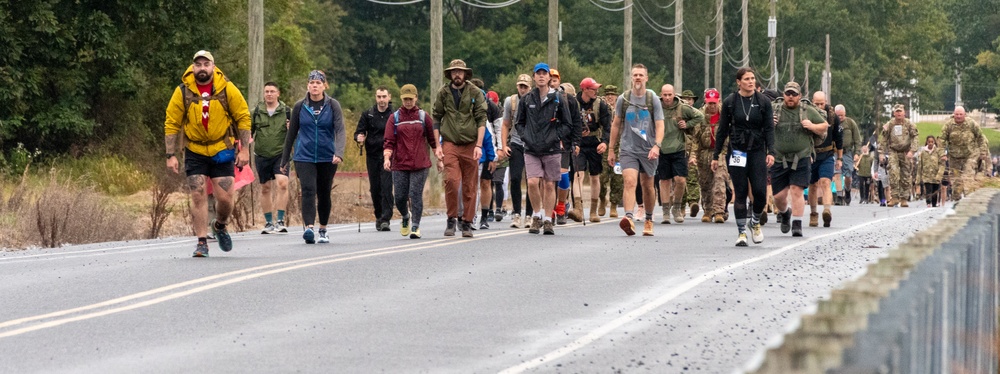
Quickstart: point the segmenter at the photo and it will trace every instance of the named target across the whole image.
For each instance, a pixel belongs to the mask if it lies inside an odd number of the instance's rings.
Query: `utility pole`
[[[810,61],[806,59],[805,64],[805,70],[804,83],[802,86],[804,90],[802,93],[805,95],[809,92],[809,79]]]
[[[249,59],[249,90],[246,96],[247,102],[251,107],[261,100],[263,92],[263,43],[264,35],[263,12],[263,0],[249,0],[248,9],[248,21],[249,41],[248,45]]]
[[[962,83],[961,78],[962,76],[959,64],[956,60],[955,67],[955,106],[964,106],[962,98]],[[961,47],[956,47],[955,50],[956,55],[961,55]]]
[[[742,29],[741,33],[742,39],[742,59],[741,61],[744,66],[749,66],[749,56],[748,33],[748,0],[742,0],[742,6],[741,10],[742,14]]]
[[[821,81],[821,89],[827,97],[828,102],[832,102],[832,97],[830,96],[831,86],[831,79],[830,52],[830,35],[826,33],[825,60],[825,64]]]
[[[549,0],[548,5],[548,50],[547,63],[551,68],[556,69],[558,68],[558,23],[559,25],[558,16],[558,0]]]
[[[769,62],[772,67],[770,83],[771,88],[777,90],[778,88],[778,81],[776,49],[776,34],[777,30],[776,9],[776,0],[770,0],[770,13],[768,21],[768,37],[770,40],[770,51]],[[746,8],[746,1],[744,1],[744,13]],[[745,40],[743,44],[747,44]]]
[[[719,0],[717,9],[718,15],[716,31],[716,48],[717,52],[715,62],[715,76],[716,88],[721,91],[725,90],[722,82],[722,62],[725,57],[722,49],[723,43],[723,24],[724,26],[723,0]]]
[[[621,91],[623,92],[630,89],[632,58],[632,20],[632,10],[633,0],[625,0],[624,21],[624,41],[623,64],[623,82]]]
[[[704,79],[705,91],[710,87],[710,56],[709,52],[710,40],[710,36],[706,35],[704,49],[705,47],[704,73]]]
[[[788,60],[790,75],[789,81],[795,81],[795,65],[794,63],[795,51],[793,46],[791,49],[790,47],[789,57],[789,62]]]
[[[682,58],[683,44],[683,0],[675,0],[675,27],[678,27],[677,32],[674,37],[674,75],[673,84],[677,93],[682,89],[683,73],[683,62]]]
[[[431,80],[429,89],[432,94],[428,95],[431,101],[432,108],[437,97],[432,93],[437,91],[443,80],[443,52],[442,47],[443,41],[442,4],[443,0],[430,0],[431,5],[430,14],[430,43],[431,47],[430,60],[430,74]]]

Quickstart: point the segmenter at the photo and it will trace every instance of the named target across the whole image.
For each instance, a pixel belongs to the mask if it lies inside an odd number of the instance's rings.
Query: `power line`
[[[605,7],[605,6],[599,4],[594,0],[590,0],[591,3],[595,6],[606,11],[616,12],[621,11],[622,11],[631,7],[633,6],[631,5],[625,6],[621,8],[614,9]],[[607,3],[617,3],[624,2],[624,0],[613,1],[597,0]]]
[[[510,0],[500,3],[491,3],[479,0],[475,0],[475,2],[471,2],[467,0],[458,0],[461,2],[468,5],[479,8],[490,9],[496,9],[505,7],[519,2],[522,0]]]
[[[385,5],[409,5],[418,3],[423,1],[425,0],[413,0],[398,2],[385,1],[375,0],[367,0],[367,1],[378,4]]]

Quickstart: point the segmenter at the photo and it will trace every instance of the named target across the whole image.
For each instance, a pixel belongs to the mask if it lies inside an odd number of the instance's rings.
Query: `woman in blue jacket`
[[[329,87],[325,74],[318,70],[313,70],[308,77],[308,96],[296,103],[292,109],[281,162],[283,172],[287,170],[289,158],[294,144],[294,155],[292,159],[295,163],[296,173],[300,181],[301,189],[301,204],[302,216],[305,227],[303,238],[307,244],[316,243],[317,239],[313,229],[318,208],[319,218],[318,243],[329,243],[326,229],[331,211],[331,191],[337,167],[342,161],[346,141],[342,110],[338,101],[325,94],[324,90]]]

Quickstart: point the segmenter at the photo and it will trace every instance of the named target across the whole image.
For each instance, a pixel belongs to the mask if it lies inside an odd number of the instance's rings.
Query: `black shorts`
[[[481,172],[480,173],[480,179],[483,180],[488,180],[492,181],[493,177],[493,173],[489,170],[489,162],[485,162],[487,163],[483,163],[479,164]]]
[[[570,151],[568,152],[564,152],[562,153],[560,169],[570,169],[571,162],[573,159],[573,153],[574,152]]]
[[[772,192],[776,194],[792,185],[804,188],[809,186],[812,164],[811,160],[800,160],[796,170],[791,170],[791,164],[787,169],[781,162],[775,162],[770,169]]]
[[[580,153],[574,157],[574,167],[576,172],[587,171],[592,176],[600,175],[602,173],[604,161],[601,154],[598,153],[596,146],[594,147],[581,147]]]
[[[656,171],[656,175],[659,180],[666,180],[671,179],[677,176],[684,177],[688,177],[688,161],[685,150],[668,154],[660,154]]]
[[[187,176],[198,175],[204,175],[210,178],[231,177],[235,177],[234,162],[232,161],[220,164],[216,164],[211,157],[198,154],[193,152],[189,149],[185,149],[185,157],[184,161],[185,171]]]
[[[288,172],[282,173],[280,167],[281,156],[269,157],[259,156],[255,155],[255,161],[259,183],[263,184],[276,179],[276,175],[281,175],[288,176]]]

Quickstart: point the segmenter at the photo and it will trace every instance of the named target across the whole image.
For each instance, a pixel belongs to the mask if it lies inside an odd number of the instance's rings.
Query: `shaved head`
[[[812,103],[818,107],[823,107],[826,105],[827,99],[826,94],[822,91],[816,91],[812,97]]]
[[[956,106],[953,115],[954,121],[957,123],[963,123],[965,119],[966,115],[966,111],[964,107],[962,106]]]

